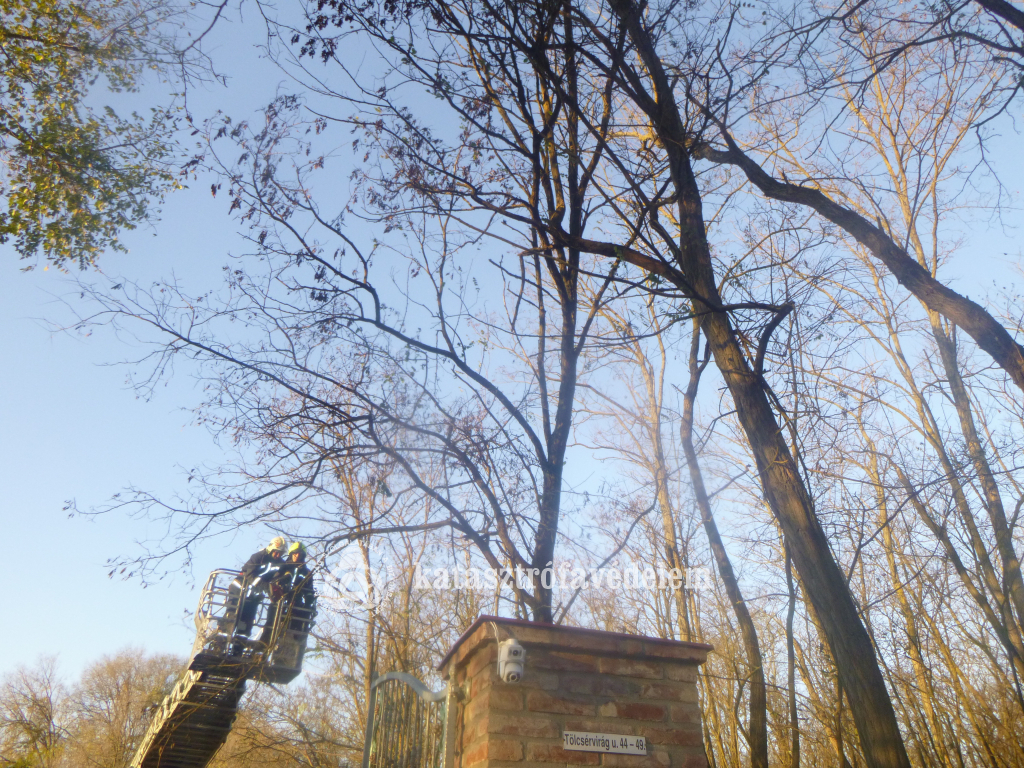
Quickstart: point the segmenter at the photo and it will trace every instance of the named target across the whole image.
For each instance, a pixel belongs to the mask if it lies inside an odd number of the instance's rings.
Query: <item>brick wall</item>
[[[460,703],[456,709],[455,768],[550,768],[561,765],[593,765],[645,768],[706,768],[696,684],[697,668],[706,658],[711,646],[482,616],[459,640],[442,663],[441,673],[456,684]],[[647,756],[571,751],[562,748],[562,731],[597,732],[647,737]],[[518,684],[503,683],[497,675],[497,641],[513,637],[527,649],[525,674]]]

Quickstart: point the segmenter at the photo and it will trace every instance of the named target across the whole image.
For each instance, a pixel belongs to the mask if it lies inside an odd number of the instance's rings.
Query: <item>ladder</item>
[[[194,768],[206,766],[227,738],[236,715],[238,704],[245,689],[245,678],[212,674],[207,671],[188,670],[182,677],[171,692],[158,707],[132,762],[132,768]]]
[[[188,668],[159,706],[155,708],[151,722],[133,757],[130,768],[205,768],[229,736],[248,679],[272,683],[288,683],[300,673],[308,637],[315,615],[315,593],[311,602],[300,605],[281,600],[269,606],[259,597],[259,607],[254,618],[255,627],[269,630],[266,643],[252,640],[247,634],[237,632],[241,607],[240,573],[220,568],[212,573],[203,589],[195,619],[197,634]]]

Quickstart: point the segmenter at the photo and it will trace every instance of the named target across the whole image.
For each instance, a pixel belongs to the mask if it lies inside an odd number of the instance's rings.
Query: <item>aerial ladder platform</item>
[[[293,595],[268,602],[258,593],[252,593],[239,571],[220,569],[211,574],[204,587],[195,617],[197,634],[187,669],[171,691],[154,711],[152,721],[133,758],[130,768],[205,768],[229,735],[248,680],[280,684],[290,682],[300,673],[309,633],[315,616],[315,596],[310,588],[305,594],[311,596],[304,602]],[[260,605],[253,618],[253,629],[262,630],[255,641],[240,630],[242,602],[258,600]]]

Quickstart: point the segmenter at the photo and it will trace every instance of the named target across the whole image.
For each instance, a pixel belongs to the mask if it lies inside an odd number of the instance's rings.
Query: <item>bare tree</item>
[[[991,311],[946,285],[905,246],[900,227],[880,216],[881,209],[851,200],[859,194],[871,198],[872,191],[838,169],[821,176],[807,170],[821,154],[815,150],[836,138],[838,164],[848,161],[851,149],[843,136],[849,128],[846,111],[856,112],[859,99],[895,73],[910,80],[906,90],[941,90],[932,105],[925,100],[904,102],[907,108],[960,110],[959,101],[967,97],[970,127],[979,127],[990,119],[995,104],[1007,105],[1018,93],[1020,59],[1011,59],[1009,95],[1003,93],[1005,55],[994,62],[982,37],[968,30],[977,22],[976,6],[971,2],[935,6],[936,25],[962,25],[961,30],[944,35],[946,40],[972,38],[975,44],[946,47],[920,27],[932,24],[901,4],[847,3],[837,16],[811,22],[808,29],[795,29],[786,22],[784,30],[747,46],[734,60],[729,60],[724,42],[703,68],[686,68],[686,99],[712,124],[720,144],[701,138],[693,146],[694,157],[738,167],[765,198],[805,206],[846,232],[871,253],[902,286],[935,313],[962,329],[1004,370],[1017,387],[1024,389],[1024,349]],[[783,94],[780,88],[764,88],[764,76],[773,66],[800,71],[806,85],[802,99]],[[800,123],[812,130],[816,137],[800,150],[787,130]],[[994,16],[1021,19],[1022,13],[1008,2],[986,10]],[[759,124],[765,116],[787,125],[783,131],[761,131]],[[838,37],[825,36],[823,47],[815,33],[837,21]],[[1020,31],[996,23],[995,36],[1010,40]],[[748,110],[741,101],[749,96],[756,104]],[[765,146],[764,159],[756,158],[762,151],[743,147]],[[900,37],[905,41],[894,46],[891,41]]]
[[[68,691],[60,679],[55,658],[42,658],[33,668],[22,667],[4,676],[0,693],[0,755],[4,763],[18,766],[48,768],[57,765],[69,724]]]
[[[110,656],[104,657],[90,665],[82,674],[70,697],[70,703],[74,713],[74,727],[65,748],[64,759],[68,765],[78,768],[128,768],[137,746],[149,725],[151,712],[170,691],[182,669],[180,658],[166,655],[147,655],[138,649],[127,649]]]

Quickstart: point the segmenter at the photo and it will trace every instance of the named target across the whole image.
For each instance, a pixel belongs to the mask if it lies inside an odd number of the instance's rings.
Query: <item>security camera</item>
[[[515,639],[509,639],[499,643],[498,650],[498,675],[505,683],[518,683],[523,678],[526,650]]]

